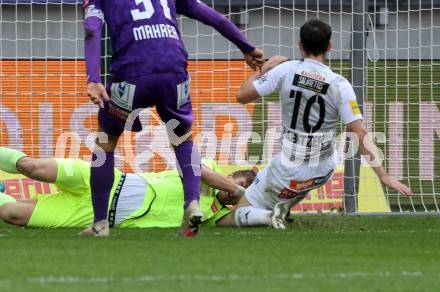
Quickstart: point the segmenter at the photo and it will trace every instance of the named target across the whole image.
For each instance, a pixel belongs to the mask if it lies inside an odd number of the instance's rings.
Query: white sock
[[[239,208],[235,211],[235,222],[237,227],[256,226],[270,226],[272,225],[271,221],[272,211],[261,209],[252,206],[243,207]]]

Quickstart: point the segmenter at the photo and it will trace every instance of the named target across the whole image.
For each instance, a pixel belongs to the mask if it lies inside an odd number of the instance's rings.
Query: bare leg
[[[57,175],[57,164],[55,159],[37,159],[26,156],[24,153],[19,154],[16,150],[17,154],[14,154],[14,150],[3,149],[4,154],[13,153],[10,157],[15,156],[22,156],[9,161],[8,161],[10,170],[14,173],[19,173],[38,181],[51,183],[55,182]],[[0,206],[0,219],[1,219],[10,224],[21,226],[26,226],[28,223],[37,202],[36,198],[17,202],[12,202],[4,204]]]
[[[108,136],[108,142],[100,142],[100,139],[97,138],[95,142],[97,147],[101,148],[104,152],[114,152],[114,151],[116,148],[119,138],[119,136],[105,134]],[[101,135],[106,132],[99,126],[98,125],[97,133],[100,133]]]
[[[236,208],[235,210],[222,218],[216,222],[216,226],[221,227],[237,227],[235,220],[235,213],[238,208],[244,207],[251,206],[251,205],[248,201],[245,196],[242,196],[238,203],[237,202]]]
[[[29,200],[25,200],[13,203],[8,203],[4,205],[0,206],[0,218],[5,222],[9,224],[20,226],[27,226],[37,202],[37,199],[31,199]]]
[[[17,163],[17,167],[21,174],[25,175],[29,178],[42,182],[53,183],[56,181],[57,175],[57,164],[55,159],[37,159],[29,157],[22,157]]]

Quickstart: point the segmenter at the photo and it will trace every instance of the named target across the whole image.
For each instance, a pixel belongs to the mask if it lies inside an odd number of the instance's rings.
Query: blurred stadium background
[[[380,213],[385,212],[439,212],[440,168],[440,0],[376,1],[322,0],[218,0],[204,1],[230,18],[259,47],[263,48],[267,57],[278,54],[293,58],[301,58],[298,49],[299,29],[305,20],[318,17],[330,23],[333,29],[333,50],[329,56],[329,66],[352,81],[363,107],[365,119],[385,157],[385,164],[389,172],[410,185],[416,195],[406,199],[381,187],[371,170],[358,159],[346,159],[344,152],[346,141],[344,135],[339,136],[337,143],[339,167],[332,182],[316,191],[300,205],[296,207],[296,211],[327,211]],[[85,92],[85,74],[83,48],[83,17],[81,0],[1,0],[0,27],[0,145],[22,150],[36,157],[77,156],[88,159],[90,155],[86,145],[91,145],[94,136],[88,136],[95,129],[97,108],[88,101]],[[227,168],[240,164],[266,164],[280,149],[277,137],[280,124],[280,109],[276,95],[246,107],[235,103],[235,93],[241,83],[250,72],[242,60],[239,50],[210,28],[189,19],[180,18],[181,31],[190,57],[189,71],[192,75],[191,90],[196,117],[195,130],[203,155],[216,158]],[[155,171],[175,166],[173,154],[167,144],[164,128],[159,126],[153,111],[146,111],[141,115],[145,130],[140,136],[128,135],[124,139],[133,142],[133,150],[121,147],[118,165],[127,171],[134,171],[137,167],[146,171]],[[7,192],[22,200],[31,194],[46,192],[51,188],[22,178],[0,174],[0,180],[4,180]],[[111,49],[107,34],[103,34],[103,75],[108,79]]]

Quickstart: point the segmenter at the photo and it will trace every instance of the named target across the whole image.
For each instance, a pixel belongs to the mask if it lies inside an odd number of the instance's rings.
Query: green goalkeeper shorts
[[[90,163],[81,160],[67,159],[56,159],[58,169],[57,178],[54,184],[58,188],[59,192],[49,195],[35,195],[37,202],[31,217],[28,223],[27,227],[51,228],[66,227],[83,228],[89,226],[93,221],[93,210],[91,198],[90,177]],[[180,226],[183,213],[182,207],[183,201],[183,195],[178,192],[165,192],[155,193],[152,187],[153,179],[148,186],[143,204],[138,211],[135,212],[118,226],[122,228],[131,227],[143,228],[154,227],[176,227]],[[214,227],[219,219],[231,212],[228,208],[224,207],[202,224],[207,227]],[[115,191],[122,174],[119,170],[115,169],[115,179],[111,193],[109,204],[110,205]]]
[[[202,226],[205,227],[216,227],[216,222],[233,211],[232,210],[226,207],[224,207],[217,212],[210,218],[207,220],[202,222]]]
[[[49,195],[36,195],[37,203],[27,226],[30,227],[43,227],[47,228],[68,227],[88,227],[93,221],[94,214],[91,199],[90,176],[90,163],[81,160],[69,159],[56,159],[58,169],[57,174],[57,178],[54,184],[60,192]],[[115,168],[115,181],[111,192],[110,203],[114,192],[121,177],[121,172]]]

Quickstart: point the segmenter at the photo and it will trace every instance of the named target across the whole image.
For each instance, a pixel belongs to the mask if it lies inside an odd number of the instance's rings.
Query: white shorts
[[[288,165],[281,163],[281,154],[277,154],[273,159],[270,165],[266,166],[263,170],[259,172],[253,183],[247,189],[245,195],[250,204],[260,209],[272,210],[278,202],[290,200],[300,195],[305,195],[311,190],[322,186],[325,182],[331,178],[336,165],[336,161],[333,155],[315,166],[311,166],[306,164],[295,166]]]
[[[118,225],[124,221],[128,217],[136,211],[142,207],[148,187],[148,182],[142,177],[136,174],[130,173],[126,174],[126,178],[117,201],[115,217],[115,225]]]

